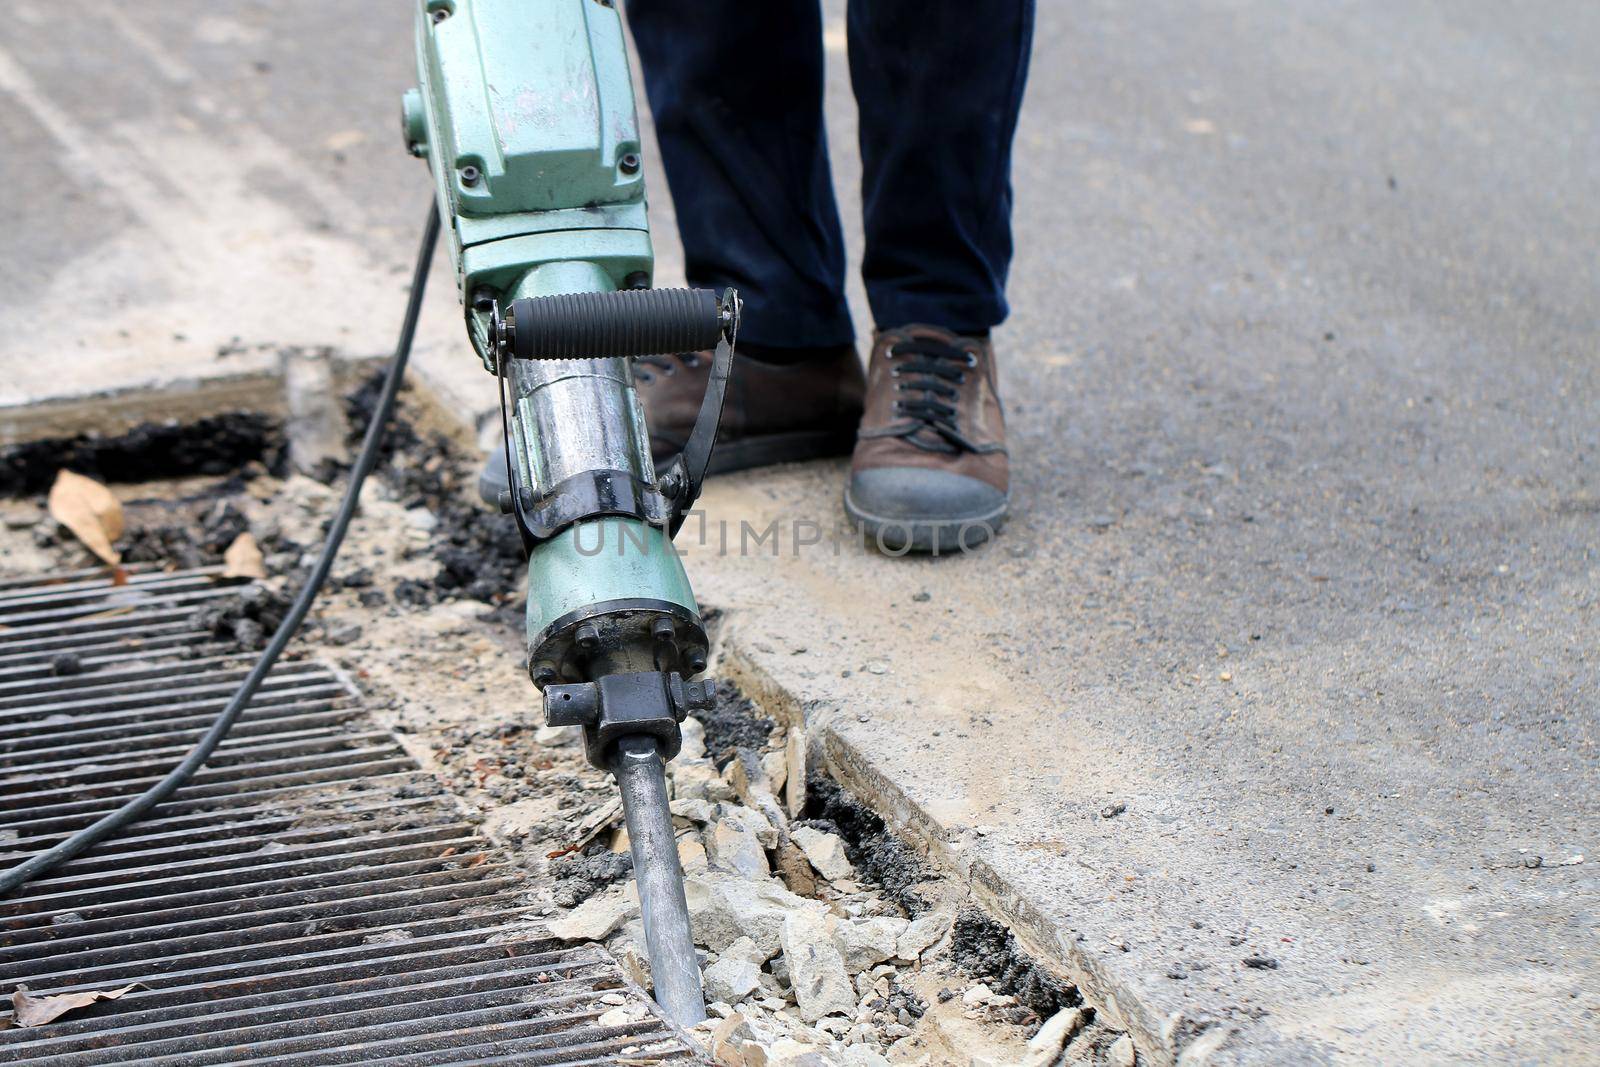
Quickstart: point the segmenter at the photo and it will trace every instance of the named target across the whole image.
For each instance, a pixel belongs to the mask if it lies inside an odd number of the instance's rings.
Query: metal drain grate
[[[523,874],[502,860],[388,734],[370,728],[352,685],[322,663],[281,661],[223,745],[190,784],[130,831],[0,901],[0,994],[24,984],[36,995],[144,985],[119,1000],[100,1002],[46,1025],[19,1029],[0,1011],[0,1061],[13,1064],[275,1064],[653,1063],[692,1057],[691,1046],[652,1010],[638,1021],[601,1027],[608,991],[645,1001],[609,955],[593,947],[561,948],[532,917]],[[171,573],[135,567],[121,586],[96,570],[38,579],[0,579],[0,865],[9,865],[96,819],[165,772],[203,731],[251,665],[251,657],[219,644],[196,621],[199,609],[240,592],[213,568]],[[58,675],[54,663],[69,650],[80,673]]]

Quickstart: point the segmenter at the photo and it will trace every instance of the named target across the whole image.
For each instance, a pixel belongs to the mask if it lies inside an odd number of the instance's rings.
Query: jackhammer
[[[715,698],[712,681],[690,681],[705,669],[709,642],[685,570],[671,542],[700,491],[716,435],[741,308],[735,291],[655,289],[638,123],[620,16],[611,0],[419,0],[416,24],[417,86],[402,98],[405,142],[430,168],[472,345],[498,383],[508,483],[497,503],[516,523],[528,556],[527,666],[550,725],[581,727],[588,761],[614,775],[621,794],[657,1000],[673,1020],[688,1026],[706,1017],[699,968],[691,935],[663,768],[680,751],[680,721]],[[715,349],[709,385],[684,452],[656,471],[628,358]]]
[[[416,0],[417,87],[403,95],[405,144],[430,164],[434,190],[400,334],[376,408],[316,562],[256,663],[195,745],[168,774],[106,815],[0,874],[2,895],[80,855],[168,801],[207,762],[249,703],[311,610],[359,504],[362,483],[374,467],[411,349],[436,239],[447,234],[471,345],[498,382],[507,483],[496,502],[515,522],[528,557],[527,664],[548,724],[581,727],[590,763],[613,774],[621,792],[657,1001],[673,1020],[687,1027],[706,1017],[667,794],[665,764],[680,751],[682,719],[715,700],[711,681],[691,681],[706,668],[708,640],[687,576],[671,542],[698,495],[709,464],[733,356],[741,305],[734,291],[654,290],[638,125],[620,18],[611,0]],[[628,358],[715,349],[705,398],[683,452],[656,471]]]

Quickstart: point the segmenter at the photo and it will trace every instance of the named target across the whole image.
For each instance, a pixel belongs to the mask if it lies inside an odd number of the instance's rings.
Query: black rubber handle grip
[[[568,294],[515,300],[505,321],[505,341],[510,354],[517,359],[568,359],[670,355],[714,348],[722,337],[724,313],[715,291],[704,289],[651,289]]]

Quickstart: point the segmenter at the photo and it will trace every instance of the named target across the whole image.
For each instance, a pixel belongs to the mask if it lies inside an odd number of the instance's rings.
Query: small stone
[[[1125,802],[1113,802],[1103,807],[1099,813],[1102,818],[1106,819],[1110,819],[1125,812],[1127,806]]]
[[[968,1007],[977,1007],[985,1004],[993,999],[994,993],[986,983],[980,983],[968,989],[962,996],[962,1003]]]
[[[1124,1034],[1111,1044],[1107,1054],[1108,1062],[1115,1067],[1134,1067],[1136,1060],[1136,1053],[1132,1039],[1130,1035]]]
[[[759,988],[760,967],[749,960],[725,955],[720,959],[705,969],[703,978],[705,994],[708,999],[725,1002],[731,1005],[739,1003]]]
[[[332,626],[325,635],[325,640],[328,644],[340,646],[352,643],[362,637],[363,629],[359,624],[351,623]]]
[[[537,729],[534,735],[535,744],[545,747],[566,747],[577,743],[581,738],[581,729],[577,727],[544,726]]]
[[[818,872],[831,881],[853,878],[855,873],[853,866],[846,855],[843,841],[836,835],[808,827],[799,827],[792,831],[791,838],[801,849],[810,863]]]
[[[598,1026],[607,1027],[621,1026],[633,1021],[632,1014],[627,1007],[616,1007],[600,1015],[596,1021]]]
[[[856,999],[843,960],[829,935],[824,917],[816,913],[800,912],[786,916],[782,926],[780,940],[801,1017],[808,1023],[814,1023],[830,1015],[852,1015],[856,1006]]]
[[[951,925],[951,916],[945,913],[929,912],[910,922],[898,939],[895,953],[898,958],[913,961],[919,959],[922,953],[940,940]]]
[[[627,999],[620,994],[614,993],[608,993],[601,996],[599,999],[601,1003],[613,1006],[625,1004]]]
[[[620,927],[622,923],[638,910],[637,902],[629,900],[623,892],[615,891],[592,897],[565,916],[548,924],[551,935],[565,941],[594,941],[604,938]]]

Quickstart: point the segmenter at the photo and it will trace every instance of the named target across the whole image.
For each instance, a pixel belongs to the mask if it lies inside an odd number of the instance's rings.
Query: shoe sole
[[[1003,526],[1009,510],[1009,499],[989,512],[972,516],[904,519],[876,515],[856,505],[847,486],[843,501],[845,512],[880,550],[893,555],[913,553],[934,555],[970,550],[986,542]]]

